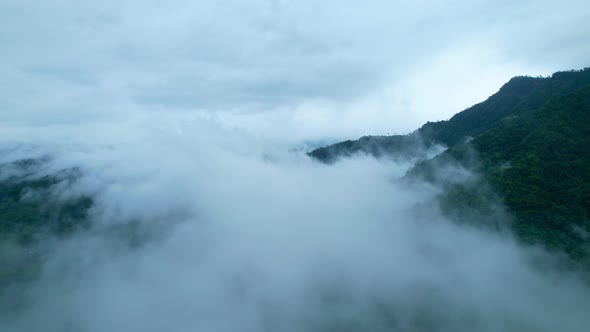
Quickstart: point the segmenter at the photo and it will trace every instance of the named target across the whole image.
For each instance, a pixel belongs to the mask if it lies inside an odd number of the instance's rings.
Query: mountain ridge
[[[441,144],[447,147],[451,147],[461,143],[470,137],[478,135],[492,128],[503,119],[512,116],[519,116],[535,110],[550,99],[570,93],[590,83],[590,67],[579,70],[557,72],[549,77],[516,76],[503,85],[498,91],[484,101],[474,105],[456,114],[447,120],[426,123],[416,130],[406,135],[376,136],[364,136],[357,140],[348,140],[312,150],[308,155],[322,162],[331,163],[342,157],[346,157],[358,153],[365,153],[379,158],[385,156],[394,157],[398,153],[402,155],[407,154],[406,144],[418,144],[427,149],[436,144]],[[375,144],[374,137],[378,137],[379,143]]]
[[[531,244],[541,244],[550,249],[565,252],[569,257],[590,267],[590,67],[581,70],[555,73],[549,78],[515,77],[484,102],[475,105],[445,121],[430,122],[405,137],[421,140],[423,149],[437,143],[447,145],[447,150],[432,158],[423,158],[407,171],[406,179],[417,178],[442,185],[445,189],[439,198],[439,205],[444,212],[455,217],[460,216],[466,211],[477,211],[489,220],[495,220],[493,204],[505,205],[513,219],[509,226],[521,241]],[[337,144],[310,152],[310,156],[328,164],[359,152],[379,158],[400,158],[406,155],[392,149],[381,149],[373,143],[369,150],[359,140],[346,143],[357,150],[340,152],[341,146]],[[479,174],[478,180],[464,183],[452,183],[437,173],[441,166],[449,164]],[[395,136],[380,139],[387,144],[400,138]],[[392,151],[395,156],[374,153],[374,151]],[[324,160],[317,157],[326,155],[330,152],[330,159]]]

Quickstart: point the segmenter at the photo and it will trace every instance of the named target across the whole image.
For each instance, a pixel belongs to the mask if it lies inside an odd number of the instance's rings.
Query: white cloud
[[[529,1],[521,2],[455,1],[451,2],[423,1],[410,3],[385,1],[325,1],[321,3],[306,1],[197,2],[189,1],[167,4],[157,1],[139,1],[87,3],[68,1],[37,1],[33,3],[6,0],[0,4],[2,24],[0,52],[2,93],[0,100],[0,118],[6,123],[35,124],[119,121],[136,112],[203,111],[216,114],[232,123],[242,123],[231,114],[251,114],[274,125],[245,128],[258,134],[285,140],[316,139],[321,136],[340,137],[362,134],[409,131],[427,120],[443,119],[493,93],[508,77],[519,74],[549,74],[556,70],[583,67],[590,51],[584,42],[590,28],[586,23],[590,8],[584,1]]]
[[[19,155],[52,153],[53,159],[41,171],[41,175],[69,167],[80,167],[83,176],[71,187],[56,188],[70,195],[91,194],[94,198],[93,217],[94,231],[80,233],[44,252],[45,262],[40,279],[27,287],[22,305],[4,316],[0,310],[0,329],[12,331],[185,331],[199,330],[212,331],[318,331],[345,329],[379,331],[408,328],[444,331],[556,331],[586,331],[589,290],[577,277],[564,271],[535,267],[534,261],[550,262],[552,257],[534,248],[522,248],[505,235],[453,224],[440,215],[433,201],[439,190],[427,185],[408,186],[394,181],[403,175],[408,165],[358,157],[329,167],[244,133],[226,130],[214,123],[152,114],[159,122],[148,119],[122,125],[126,130],[94,142],[88,136],[85,143],[69,144],[48,133],[37,149],[20,150]],[[139,220],[136,230],[120,234],[102,229]],[[10,295],[0,297],[0,308],[14,300]]]
[[[54,158],[38,175],[49,174],[67,167],[79,167],[83,175],[74,186],[57,187],[62,198],[93,195],[92,219],[95,225],[120,225],[137,219],[139,236],[151,239],[143,246],[130,249],[111,235],[84,233],[53,244],[40,279],[27,288],[21,313],[0,314],[0,328],[13,331],[221,331],[382,330],[393,325],[427,327],[435,320],[437,331],[499,331],[529,329],[543,331],[586,331],[589,291],[574,275],[536,269],[530,261],[547,254],[518,246],[509,238],[451,224],[432,205],[437,188],[400,186],[393,181],[405,172],[406,166],[359,157],[328,168],[287,150],[294,142],[410,131],[427,120],[443,119],[491,94],[511,76],[519,74],[546,75],[557,70],[587,66],[590,5],[583,1],[480,1],[414,2],[368,1],[180,1],[103,1],[99,2],[3,0],[0,4],[0,123],[3,162],[49,154]],[[4,293],[0,305],[14,300]]]
[[[395,182],[409,166],[359,157],[328,167],[286,150],[295,143],[410,131],[427,120],[444,119],[493,93],[509,77],[519,74],[546,75],[557,70],[588,66],[589,5],[583,1],[414,1],[179,1],[5,1],[0,2],[0,162],[51,155],[52,159],[37,175],[51,174],[64,168],[79,167],[83,176],[72,186],[56,186],[60,197],[93,196],[92,219],[98,230],[50,244],[41,278],[27,287],[21,313],[0,311],[0,328],[12,331],[222,331],[381,330],[390,325],[427,327],[434,320],[441,331],[587,330],[588,288],[570,274],[538,270],[530,261],[553,259],[532,248],[522,248],[509,238],[448,223],[432,202],[438,190],[429,186],[405,187]],[[138,234],[149,239],[143,246],[129,248],[124,241],[100,229],[139,220]],[[0,308],[14,298],[1,293]]]

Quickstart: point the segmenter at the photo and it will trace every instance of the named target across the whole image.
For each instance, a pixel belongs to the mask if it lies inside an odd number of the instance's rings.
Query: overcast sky
[[[309,140],[352,138],[366,134],[406,133],[427,121],[445,119],[492,94],[511,77],[517,75],[548,75],[556,71],[590,66],[590,2],[583,0],[467,1],[463,0],[441,1],[354,1],[262,0],[240,1],[132,1],[0,0],[0,121],[4,127],[57,126],[96,123],[117,123],[138,117],[155,119],[172,114],[211,119],[223,126],[236,127],[260,137],[293,142]]]

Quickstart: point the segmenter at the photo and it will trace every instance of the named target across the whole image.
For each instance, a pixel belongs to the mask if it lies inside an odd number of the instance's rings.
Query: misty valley
[[[29,144],[15,136],[0,145],[0,331],[274,331],[587,331],[590,325],[590,68],[559,72],[547,77],[518,76],[509,80],[495,94],[444,121],[430,122],[405,135],[372,136],[300,149],[226,127],[214,121],[175,114],[165,116],[149,113],[138,120],[94,127],[101,135],[87,135],[84,126],[66,134],[38,128],[38,139]]]

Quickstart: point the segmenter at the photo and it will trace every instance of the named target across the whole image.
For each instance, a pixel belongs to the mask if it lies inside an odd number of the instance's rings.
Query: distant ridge
[[[409,157],[422,157],[413,148],[417,146],[428,148],[435,144],[441,144],[448,147],[454,146],[463,142],[468,138],[474,137],[494,127],[502,120],[510,117],[523,115],[536,109],[551,99],[568,94],[590,83],[590,67],[580,70],[558,72],[547,78],[522,76],[515,77],[502,86],[498,92],[491,96],[485,101],[475,105],[455,115],[449,120],[426,123],[419,129],[407,135],[377,136],[365,136],[358,140],[349,140],[316,149],[308,153],[312,157],[323,162],[330,163],[357,153],[363,153],[378,157],[402,158]]]

